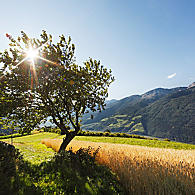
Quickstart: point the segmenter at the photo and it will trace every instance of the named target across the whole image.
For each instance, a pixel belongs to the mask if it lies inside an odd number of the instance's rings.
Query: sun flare
[[[27,58],[33,61],[38,55],[38,51],[36,48],[36,50],[31,48],[25,53],[27,54]]]

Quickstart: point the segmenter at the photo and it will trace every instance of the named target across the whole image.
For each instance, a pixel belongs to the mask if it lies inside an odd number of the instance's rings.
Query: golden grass
[[[82,147],[86,148],[90,146],[96,149],[100,146],[101,148],[96,159],[99,163],[108,166],[111,170],[117,174],[121,183],[129,194],[195,194],[195,150],[183,150],[167,149],[153,148],[140,146],[136,146],[121,144],[100,143],[81,141],[77,141],[73,140],[67,147],[72,147],[73,152]],[[56,139],[45,139],[41,142],[48,147],[52,148],[56,151],[58,151],[62,140]]]

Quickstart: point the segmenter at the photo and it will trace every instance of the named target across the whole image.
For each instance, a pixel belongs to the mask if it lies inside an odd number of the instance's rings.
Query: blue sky
[[[164,87],[169,88],[179,86],[186,86],[195,81],[195,27],[194,23],[195,19],[195,1],[191,0],[186,1],[182,0],[119,0],[55,0],[36,0],[30,1],[21,0],[13,1],[15,0],[6,1],[0,0],[1,5],[0,18],[0,52],[8,47],[8,41],[4,33],[9,33],[14,36],[18,36],[22,30],[34,37],[38,37],[43,29],[52,35],[57,39],[60,34],[70,35],[76,46],[76,51],[77,63],[81,63],[90,57],[99,60],[107,67],[112,69],[116,80],[112,85],[109,91],[109,99],[118,99],[135,94],[141,94],[151,89],[158,87]]]

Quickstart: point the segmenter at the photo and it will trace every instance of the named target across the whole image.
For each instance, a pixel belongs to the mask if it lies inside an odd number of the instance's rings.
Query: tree
[[[1,77],[0,78],[1,82],[0,87],[5,101],[9,100],[10,102],[7,117],[20,126],[20,131],[23,132],[30,131],[49,117],[55,125],[59,127],[62,132],[66,135],[61,145],[59,152],[64,150],[69,143],[81,129],[81,121],[82,115],[90,110],[93,111],[100,111],[105,108],[105,99],[108,95],[108,88],[114,80],[110,70],[108,70],[101,65],[100,61],[94,60],[90,58],[81,65],[77,65],[74,55],[75,53],[75,46],[71,42],[71,38],[66,39],[64,35],[59,37],[59,42],[53,44],[52,36],[43,31],[40,39],[30,38],[22,31],[20,36],[16,39],[15,39],[8,34],[5,35],[10,39],[9,49],[0,54],[0,63],[4,64],[0,72]]]

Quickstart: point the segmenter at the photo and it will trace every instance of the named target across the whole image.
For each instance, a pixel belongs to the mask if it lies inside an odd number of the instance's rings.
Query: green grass
[[[13,143],[15,144],[16,148],[18,148],[22,154],[24,158],[34,164],[38,164],[46,160],[47,160],[51,159],[54,155],[54,151],[50,148],[48,148],[43,144],[41,144],[41,140],[47,138],[55,138],[59,139],[64,137],[54,133],[50,133],[42,132],[44,133],[39,133],[37,134],[20,137],[17,137],[13,139]],[[11,143],[11,139],[2,139],[2,141],[4,141],[8,143]]]
[[[21,152],[26,160],[27,160],[34,164],[38,164],[46,160],[48,160],[52,158],[54,154],[54,152],[51,148],[47,148],[44,144],[41,144],[41,140],[47,138],[54,139],[52,138],[58,139],[62,139],[64,136],[59,135],[54,133],[50,133],[44,132],[42,133],[14,138],[13,141],[15,145]],[[164,148],[183,149],[187,150],[188,149],[195,149],[195,145],[173,142],[154,140],[141,139],[133,138],[110,137],[108,137],[86,136],[77,136],[73,139],[83,141],[102,142],[109,143],[122,144],[137,145],[151,147]],[[4,139],[1,141],[6,141],[7,143],[11,143],[11,139]]]
[[[26,133],[24,134],[23,135],[18,133],[15,133],[11,135],[0,136],[0,139],[6,139],[10,138],[21,137],[29,134]]]
[[[78,136],[73,139],[83,141],[101,142],[109,143],[122,144],[137,145],[150,147],[163,148],[183,149],[186,150],[191,149],[195,149],[195,145],[188,144],[176,142],[172,142],[156,140],[139,139],[135,138],[129,138],[111,137],[106,137],[88,136]]]
[[[25,157],[24,160],[13,148],[6,144],[0,144],[1,161],[0,162],[0,194],[84,194],[88,195],[93,194],[124,194],[121,186],[116,176],[107,168],[96,163],[95,160],[95,156],[91,156],[91,149],[84,149],[74,153],[70,151],[53,156],[54,152],[41,144],[41,139],[46,138],[59,138],[63,137],[53,133],[39,133],[41,134],[31,135],[14,139],[14,142]],[[40,163],[43,159],[45,163]]]

